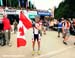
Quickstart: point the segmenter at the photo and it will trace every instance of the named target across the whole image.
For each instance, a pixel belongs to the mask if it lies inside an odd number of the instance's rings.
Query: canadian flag
[[[17,47],[26,46],[27,42],[25,37],[25,33],[28,29],[32,27],[32,23],[30,19],[21,11],[20,13],[19,20],[18,28],[17,39]]]

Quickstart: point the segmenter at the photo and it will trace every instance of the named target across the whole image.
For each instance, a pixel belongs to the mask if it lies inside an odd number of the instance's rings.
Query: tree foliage
[[[27,0],[8,0],[3,0],[3,6],[13,7],[17,7],[21,7],[26,8],[26,4]],[[31,9],[35,8],[34,5],[35,4],[32,4],[29,0],[29,8]],[[19,1],[20,1],[20,6],[19,5]]]
[[[66,0],[63,2],[61,2],[58,8],[55,8],[55,18],[63,18],[61,17],[67,18],[71,18],[75,17],[75,0]]]

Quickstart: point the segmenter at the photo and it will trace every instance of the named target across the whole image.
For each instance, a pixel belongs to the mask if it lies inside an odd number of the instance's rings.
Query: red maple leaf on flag
[[[27,42],[26,39],[28,38],[25,38],[25,28],[27,30],[32,27],[32,23],[29,18],[25,15],[24,14],[21,10],[20,15],[20,19],[19,17],[20,21],[19,19],[18,29],[17,40],[17,47],[24,46],[26,46]],[[19,34],[19,35],[18,36],[18,34]]]
[[[19,28],[20,36],[23,36],[24,35],[24,31],[23,26]]]

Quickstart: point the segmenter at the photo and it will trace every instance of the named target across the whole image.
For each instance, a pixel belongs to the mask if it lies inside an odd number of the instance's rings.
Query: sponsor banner
[[[51,16],[51,13],[48,11],[37,11],[37,14],[41,16]]]
[[[16,10],[5,10],[5,13],[8,14],[16,14]]]
[[[31,19],[35,18],[36,14],[37,16],[37,11],[29,11],[28,14],[29,18],[31,18]]]

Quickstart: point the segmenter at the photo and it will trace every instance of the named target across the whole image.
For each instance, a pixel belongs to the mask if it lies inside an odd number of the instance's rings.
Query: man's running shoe
[[[67,43],[63,41],[64,44],[67,45]]]
[[[38,53],[39,56],[41,53],[41,51],[39,49],[37,53]]]
[[[32,51],[32,55],[36,54],[35,53],[35,51]]]
[[[13,45],[10,43],[7,45],[10,47]]]
[[[57,37],[60,38],[60,36]]]
[[[74,44],[75,46],[75,41]]]
[[[45,35],[46,35],[46,33],[42,33]]]

